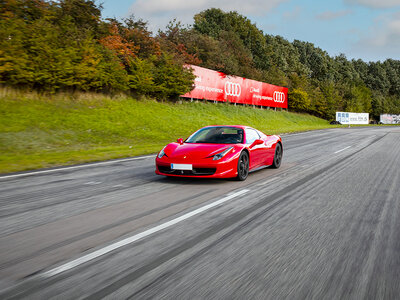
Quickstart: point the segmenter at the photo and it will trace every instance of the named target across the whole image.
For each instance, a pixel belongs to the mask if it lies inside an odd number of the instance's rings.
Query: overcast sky
[[[175,18],[185,24],[193,24],[193,15],[208,8],[216,7],[228,11],[236,11],[248,18],[267,34],[279,35],[290,41],[296,39],[310,42],[326,51],[333,57],[343,52],[349,59],[360,58],[366,61],[382,61],[388,58],[400,60],[400,0],[330,0],[326,1],[306,0],[215,0],[102,0],[96,2],[104,4],[102,14],[104,18],[109,17],[120,19],[133,14],[136,18],[140,18],[149,22],[149,28],[156,33],[159,28],[163,29],[168,22]]]

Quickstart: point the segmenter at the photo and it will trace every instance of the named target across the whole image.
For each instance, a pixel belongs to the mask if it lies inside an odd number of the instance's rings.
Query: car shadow
[[[157,181],[164,183],[165,184],[185,184],[206,185],[218,185],[223,184],[229,182],[235,181],[235,179],[229,178],[206,178],[186,177],[182,177],[162,176],[158,176],[161,178]]]

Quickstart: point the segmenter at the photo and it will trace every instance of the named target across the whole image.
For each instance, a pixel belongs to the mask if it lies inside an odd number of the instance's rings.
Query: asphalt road
[[[334,129],[283,136],[284,156],[281,168],[277,170],[267,168],[251,173],[246,181],[165,178],[154,174],[154,156],[28,173],[0,176],[0,299],[269,299],[400,299],[400,127],[365,127]]]

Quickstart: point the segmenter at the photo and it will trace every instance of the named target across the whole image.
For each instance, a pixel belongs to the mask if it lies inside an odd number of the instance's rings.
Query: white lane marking
[[[118,184],[111,187],[117,188],[120,187],[124,187],[124,185],[120,184]]]
[[[71,269],[108,253],[117,249],[149,236],[157,232],[183,221],[187,219],[219,205],[245,193],[249,192],[249,190],[245,189],[227,196],[221,199],[192,211],[174,219],[135,235],[114,243],[110,245],[83,256],[77,259],[71,261],[67,263],[43,273],[43,276],[48,277],[54,276],[63,272]]]
[[[349,147],[346,147],[342,149],[335,152],[333,153],[335,154],[339,153],[351,147],[352,146],[347,146]]]
[[[95,185],[103,183],[101,182],[95,181],[92,181],[84,183],[86,185]]]
[[[50,173],[60,171],[76,169],[80,168],[96,166],[100,165],[104,165],[122,162],[128,161],[139,160],[154,157],[155,159],[156,155],[150,155],[148,156],[136,157],[109,161],[94,163],[90,163],[82,165],[73,166],[67,167],[63,167],[54,169],[38,171],[31,172],[25,173],[14,174],[12,175],[0,176],[0,180],[4,179],[21,177],[24,176],[28,176],[32,175]]]

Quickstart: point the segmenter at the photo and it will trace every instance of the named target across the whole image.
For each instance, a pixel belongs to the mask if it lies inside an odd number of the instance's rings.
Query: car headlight
[[[158,158],[162,158],[165,154],[166,157],[166,155],[164,151],[164,150],[166,147],[166,146],[159,152],[158,157]]]
[[[213,160],[218,160],[222,158],[230,151],[235,147],[230,147],[228,148],[222,152],[215,155],[214,154]]]

